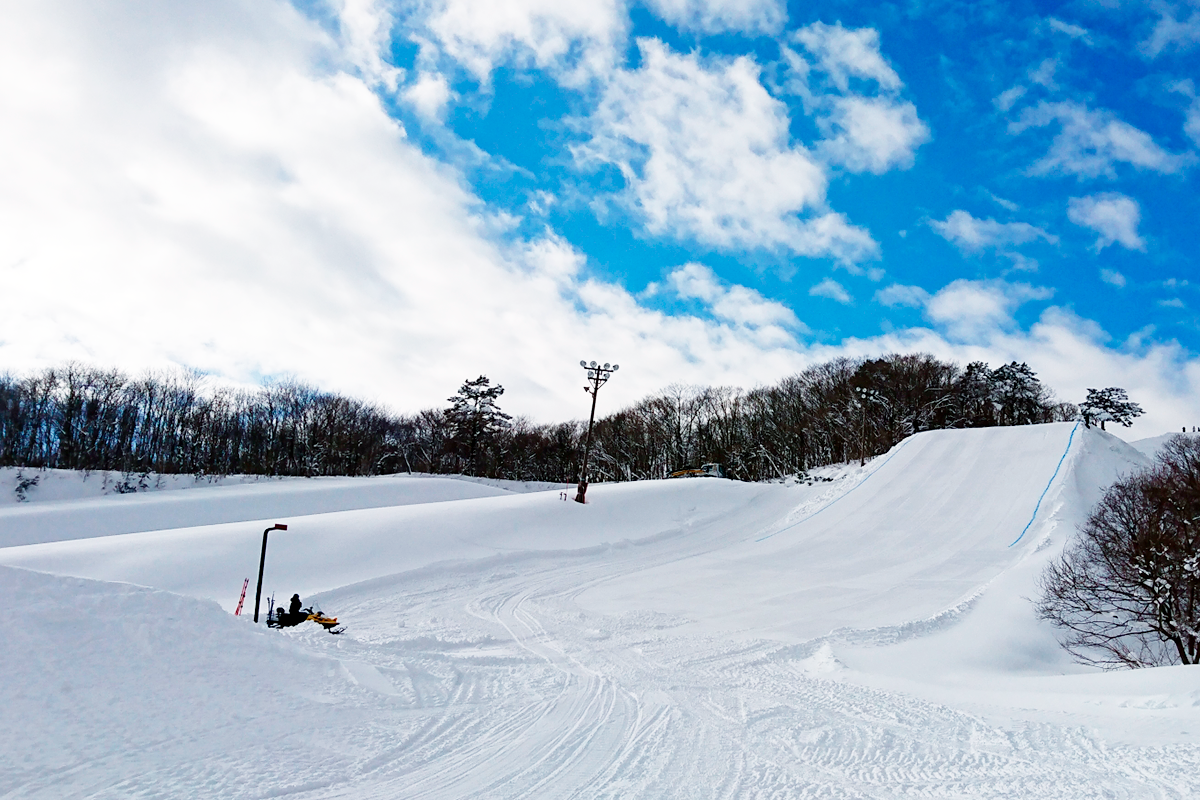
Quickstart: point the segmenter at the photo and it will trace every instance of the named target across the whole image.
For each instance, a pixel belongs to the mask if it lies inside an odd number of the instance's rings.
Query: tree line
[[[290,380],[251,390],[214,385],[197,371],[151,372],[135,378],[121,371],[72,363],[24,375],[0,374],[0,466],[197,475],[254,474],[280,476],[368,475],[419,472],[569,483],[578,481],[586,426],[578,421],[542,424],[504,414],[497,403],[504,390],[484,376],[465,382],[445,406],[407,415]],[[882,453],[910,434],[928,429],[1033,424],[1077,418],[1078,407],[1058,401],[1026,364],[1014,362],[994,368],[980,361],[961,367],[926,354],[890,355],[875,359],[838,358],[806,369],[773,385],[751,389],[675,385],[598,420],[593,434],[592,481],[625,481],[657,478],[704,463],[719,463],[729,478],[760,481],[799,473],[826,464],[867,458]]]

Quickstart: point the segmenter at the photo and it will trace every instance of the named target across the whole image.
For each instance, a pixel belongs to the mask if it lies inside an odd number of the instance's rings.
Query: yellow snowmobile
[[[296,626],[306,621],[312,621],[320,625],[331,634],[340,634],[346,630],[345,626],[339,626],[337,617],[329,617],[323,614],[319,609],[315,610],[311,607],[303,608],[294,614],[286,611],[282,606],[268,612],[267,625],[273,628],[283,628]]]

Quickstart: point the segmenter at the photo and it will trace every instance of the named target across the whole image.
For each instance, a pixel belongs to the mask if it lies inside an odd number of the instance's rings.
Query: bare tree
[[[1177,435],[1165,446],[1154,467],[1117,482],[1105,494],[1062,557],[1048,568],[1041,580],[1042,596],[1037,608],[1039,616],[1065,632],[1064,646],[1081,662],[1107,667],[1130,667],[1200,663],[1200,440]]]

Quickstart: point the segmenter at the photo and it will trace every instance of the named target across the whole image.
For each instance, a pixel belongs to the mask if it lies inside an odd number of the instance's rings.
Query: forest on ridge
[[[471,475],[529,481],[576,482],[579,478],[587,421],[538,423],[504,414],[498,401],[504,390],[483,376],[465,382],[446,405],[407,415],[291,380],[249,390],[220,386],[196,371],[159,371],[133,377],[119,370],[72,363],[23,375],[0,374],[0,466],[216,476],[238,474],[285,476],[372,475],[406,472]],[[877,456],[911,433],[932,429],[1034,424],[1076,419],[1078,406],[1058,400],[1025,363],[1010,362],[994,369],[980,361],[961,366],[918,352],[871,359],[840,358],[813,366],[771,385],[749,389],[675,385],[596,420],[589,471],[592,482],[654,479],[704,463],[719,463],[728,478],[763,481],[801,473],[818,466]]]

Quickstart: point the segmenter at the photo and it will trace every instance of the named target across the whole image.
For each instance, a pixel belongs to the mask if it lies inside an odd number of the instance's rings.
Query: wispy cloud
[[[1068,206],[1068,219],[1077,225],[1091,229],[1099,234],[1094,249],[1101,250],[1111,244],[1118,243],[1127,249],[1145,251],[1145,243],[1138,233],[1140,218],[1140,206],[1134,199],[1119,193],[1104,193],[1069,199]]]
[[[821,297],[831,299],[844,304],[851,304],[853,299],[846,289],[839,283],[835,280],[827,277],[817,284],[811,287],[808,292],[809,296]]]
[[[1048,17],[1047,22],[1050,28],[1055,31],[1064,34],[1072,39],[1080,41],[1090,46],[1093,44],[1092,38],[1087,28],[1052,17]]]
[[[417,4],[409,22],[422,45],[422,60],[434,65],[442,58],[465,69],[482,83],[489,83],[496,66],[508,63],[542,69],[569,85],[578,85],[614,69],[627,34],[629,23],[624,0],[432,0],[428,3]]]
[[[1183,20],[1177,17],[1178,7],[1160,0],[1151,4],[1160,16],[1148,38],[1140,43],[1139,47],[1143,54],[1153,59],[1165,51],[1176,49],[1181,51],[1190,49],[1200,42],[1200,11],[1194,11]]]
[[[852,79],[874,82],[882,89],[896,91],[902,87],[900,77],[881,54],[878,32],[871,28],[848,29],[837,23],[833,25],[818,22],[798,30],[792,34],[792,39],[800,43],[815,59],[817,69],[825,73],[837,88],[844,92],[849,90]]]
[[[778,32],[787,20],[786,4],[781,0],[647,0],[647,5],[662,19],[682,29],[713,33],[728,31],[769,34]]]
[[[1051,103],[1044,101],[1035,106],[1025,109],[1020,118],[1009,125],[1010,132],[1017,134],[1033,129],[1056,125],[1060,128],[1046,155],[1030,167],[1031,174],[1066,174],[1084,177],[1116,177],[1115,166],[1121,162],[1138,168],[1166,174],[1179,172],[1194,162],[1189,154],[1174,154],[1157,145],[1150,135],[1118,118],[1110,111],[1092,110],[1078,103],[1067,101]]]
[[[931,227],[941,236],[965,253],[976,253],[989,249],[1003,249],[1039,240],[1051,243],[1057,242],[1057,237],[1038,227],[1022,222],[1001,223],[992,218],[980,219],[963,210],[955,210],[944,220],[930,222]]]
[[[680,298],[698,300],[709,307],[714,316],[736,324],[753,327],[780,326],[791,328],[804,328],[793,311],[780,302],[766,299],[757,291],[741,285],[730,285],[721,280],[711,268],[699,263],[689,263],[674,270],[668,275],[667,282]]]
[[[874,299],[880,304],[889,307],[902,307],[923,308],[929,300],[930,296],[928,292],[919,286],[893,284],[875,292]]]
[[[1126,277],[1118,271],[1103,267],[1100,271],[1100,277],[1103,282],[1118,288],[1124,288],[1127,283]]]

